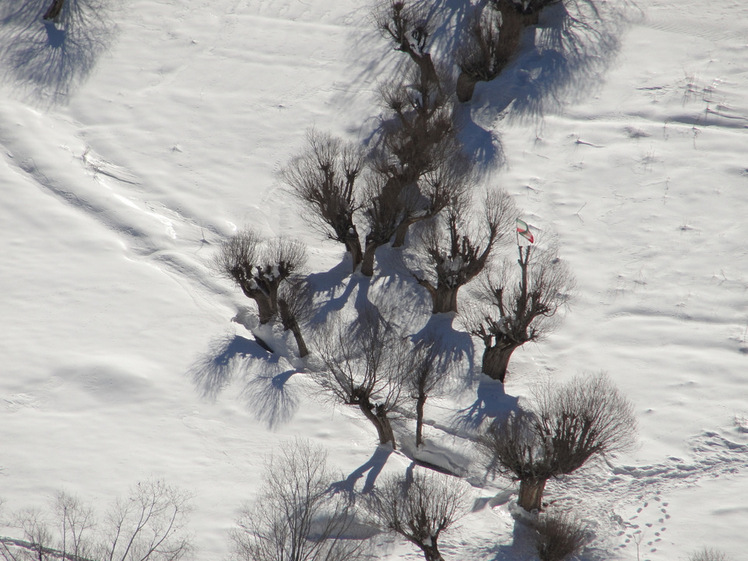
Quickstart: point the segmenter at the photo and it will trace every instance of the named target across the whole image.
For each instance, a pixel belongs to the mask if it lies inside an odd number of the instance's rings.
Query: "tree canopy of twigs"
[[[51,511],[27,510],[16,515],[16,525],[22,532],[22,538],[0,537],[0,560],[13,561],[178,561],[191,552],[192,548],[185,526],[191,509],[186,494],[158,480],[149,480],[136,484],[127,498],[116,501],[103,520],[97,520],[93,510],[66,493],[58,493]]]
[[[515,411],[503,420],[492,423],[478,440],[489,470],[506,475],[520,482],[518,505],[529,511],[541,510],[543,490],[548,479],[576,471],[591,458],[628,449],[634,442],[637,426],[632,405],[604,374],[579,377],[561,385],[541,384],[533,392],[532,409]]]
[[[365,558],[364,544],[360,540],[350,539],[348,533],[354,520],[351,505],[344,496],[331,494],[330,486],[334,478],[328,467],[325,450],[298,440],[283,447],[280,453],[268,462],[261,494],[252,504],[243,508],[236,528],[230,533],[233,561],[357,561]]]
[[[426,561],[444,561],[438,546],[438,541],[442,534],[451,528],[465,511],[465,491],[461,480],[450,476],[433,472],[427,475],[418,470],[405,475],[393,475],[378,482],[374,493],[368,498],[367,507],[375,523],[385,530],[396,533],[415,545],[421,550]]]
[[[354,214],[360,207],[359,183],[364,169],[364,154],[360,147],[343,141],[330,135],[312,130],[307,133],[307,146],[305,150],[290,161],[281,172],[281,177],[290,189],[290,193],[301,203],[302,214],[309,223],[331,239],[345,245],[347,253],[351,256],[354,271],[360,265],[363,258],[362,248],[354,218]]]
[[[315,378],[325,391],[340,403],[357,407],[376,429],[380,444],[391,444],[395,449],[396,441],[391,422],[391,414],[403,400],[403,379],[408,357],[409,344],[391,324],[372,313],[360,316],[352,326],[339,321],[330,323],[316,338],[316,348],[324,364],[325,371]]]
[[[560,308],[568,303],[576,283],[568,267],[559,257],[555,249],[544,250],[534,245],[518,246],[518,270],[510,260],[506,260],[500,270],[500,274],[487,277],[478,291],[479,305],[466,314],[464,321],[467,330],[484,344],[482,371],[492,378],[504,382],[512,353],[527,342],[537,341],[553,330],[556,325],[555,319]]]
[[[509,195],[503,191],[493,191],[486,196],[477,230],[470,227],[471,218],[468,205],[463,201],[455,201],[426,230],[416,251],[422,263],[423,273],[413,272],[418,283],[426,289],[432,298],[432,313],[458,312],[457,297],[459,289],[473,279],[484,270],[494,249],[502,240],[507,238],[516,219],[516,210],[513,202]]]

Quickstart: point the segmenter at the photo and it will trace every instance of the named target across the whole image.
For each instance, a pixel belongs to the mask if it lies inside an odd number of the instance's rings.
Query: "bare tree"
[[[413,273],[420,286],[425,287],[432,299],[432,313],[457,312],[457,296],[459,289],[483,271],[495,246],[510,232],[509,225],[514,223],[516,212],[514,205],[509,195],[502,191],[495,191],[486,197],[483,210],[482,230],[475,233],[466,225],[467,205],[460,201],[454,201],[424,234],[421,245],[417,250],[425,264],[425,274]]]
[[[351,256],[354,271],[359,267],[363,257],[361,244],[354,220],[354,214],[359,208],[356,190],[356,184],[364,169],[364,161],[363,150],[352,144],[345,144],[339,139],[312,130],[307,135],[307,148],[303,153],[295,157],[281,172],[281,177],[290,188],[291,194],[302,203],[302,207],[307,211],[304,215],[308,222],[319,229],[329,238],[345,245],[347,251]]]
[[[184,525],[190,511],[187,495],[159,481],[151,481],[137,483],[128,499],[117,501],[109,511],[103,522],[96,523],[92,510],[64,492],[57,495],[51,514],[33,510],[22,512],[17,516],[18,526],[23,532],[23,538],[0,538],[0,557],[6,561],[179,561],[192,550]]]
[[[271,458],[266,468],[262,493],[253,504],[244,508],[230,537],[232,544],[232,558],[236,561],[357,561],[366,557],[363,545],[359,540],[351,539],[348,533],[354,520],[351,505],[342,495],[334,495],[329,490],[334,478],[328,468],[325,451],[298,439],[290,445],[284,446],[280,454]]]
[[[408,349],[408,342],[397,333],[391,325],[373,314],[363,314],[354,326],[332,322],[317,340],[316,347],[326,367],[326,371],[317,381],[341,403],[358,407],[362,413],[376,428],[380,444],[390,444],[396,449],[396,441],[389,416],[402,400],[403,372]]]
[[[105,541],[102,558],[106,561],[178,561],[192,549],[184,525],[191,509],[188,504],[189,497],[181,491],[158,480],[150,480],[136,484],[127,500],[119,500],[109,512],[106,519]]]
[[[464,323],[470,333],[484,343],[482,371],[492,378],[504,382],[509,362],[513,352],[527,342],[540,340],[555,328],[556,324],[554,320],[559,309],[567,303],[575,286],[574,278],[566,265],[559,258],[555,248],[542,250],[533,245],[518,246],[518,274],[510,274],[511,262],[505,262],[500,276],[487,279],[479,292],[480,301],[487,305],[468,313]]]
[[[444,561],[438,547],[438,541],[442,534],[455,524],[465,510],[465,492],[460,480],[451,476],[435,473],[427,475],[416,471],[411,477],[394,475],[377,484],[375,491],[369,499],[367,506],[375,523],[384,529],[398,534],[417,546],[423,553],[426,561]]]
[[[222,243],[219,253],[215,260],[215,267],[220,273],[234,281],[242,290],[247,297],[254,300],[258,308],[260,324],[265,324],[275,318],[278,312],[278,290],[281,283],[290,277],[302,267],[306,259],[306,252],[304,246],[297,242],[281,238],[270,240],[264,240],[254,230],[246,229]]]
[[[570,382],[554,387],[548,384],[539,386],[533,394],[533,412],[517,410],[503,420],[493,423],[479,439],[478,444],[486,459],[489,470],[509,476],[520,482],[518,505],[528,511],[541,510],[543,490],[548,479],[576,471],[593,457],[627,449],[633,444],[637,425],[632,405],[604,375],[575,377]]]
[[[449,364],[446,358],[440,355],[440,349],[434,341],[427,341],[416,345],[409,355],[404,377],[404,384],[411,398],[415,401],[416,417],[416,445],[420,446],[423,441],[423,426],[425,405],[428,398],[441,389],[447,381],[449,373]]]
[[[374,16],[377,27],[384,37],[392,41],[395,49],[408,55],[418,66],[422,75],[427,79],[432,80],[436,78],[436,70],[431,56],[428,51],[432,30],[428,15],[423,5],[419,6],[400,0],[390,0],[382,3],[375,12]]]

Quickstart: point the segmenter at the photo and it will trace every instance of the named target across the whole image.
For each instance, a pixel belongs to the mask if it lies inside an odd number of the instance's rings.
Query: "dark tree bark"
[[[510,359],[513,353],[520,345],[495,346],[486,346],[483,354],[482,363],[482,372],[493,379],[504,383]]]
[[[518,505],[529,512],[542,510],[542,498],[547,479],[524,479],[520,481],[518,501]]]
[[[397,449],[394,433],[389,419],[387,415],[387,408],[382,405],[377,405],[371,402],[371,396],[366,390],[366,388],[358,388],[354,393],[351,405],[357,405],[364,415],[376,428],[380,444],[391,444],[393,449]]]
[[[372,277],[374,273],[376,250],[387,242],[381,243],[373,241],[368,241],[362,258],[360,270],[361,274],[368,277]]]
[[[65,0],[53,0],[51,4],[43,16],[43,19],[48,20],[54,20],[59,17],[64,6]]]
[[[416,446],[419,447],[423,442],[423,424],[425,404],[428,396],[422,390],[418,395],[416,399]]]
[[[282,298],[278,298],[278,306],[280,315],[284,330],[290,330],[294,336],[298,349],[300,358],[306,357],[309,353],[307,346],[296,317],[291,310],[287,301]]]

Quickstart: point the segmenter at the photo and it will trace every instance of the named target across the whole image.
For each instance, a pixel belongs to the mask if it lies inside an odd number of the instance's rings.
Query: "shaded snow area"
[[[636,446],[549,482],[543,499],[585,521],[592,537],[579,560],[683,561],[702,547],[715,547],[734,561],[746,559],[748,510],[748,2],[582,0],[551,5],[523,35],[519,52],[496,80],[478,83],[471,101],[457,106],[461,142],[479,168],[475,188],[500,187],[510,194],[539,246],[553,242],[576,279],[575,297],[550,336],[515,351],[504,386],[481,374],[482,343],[468,334],[457,315],[432,316],[429,295],[405,269],[413,249],[379,248],[374,277],[352,274],[342,247],[310,227],[277,172],[303,149],[309,128],[366,145],[384,114],[378,95],[380,84],[408,62],[375,29],[368,0],[129,0],[68,0],[66,16],[57,23],[42,21],[48,0],[0,2],[0,290],[0,537],[22,538],[14,514],[34,507],[45,511],[60,490],[92,506],[99,516],[138,482],[160,480],[188,494],[194,560],[227,559],[239,510],[262,492],[266,462],[298,437],[324,449],[340,490],[362,499],[386,474],[440,470],[461,476],[469,507],[457,525],[438,537],[444,560],[527,561],[538,560],[529,526],[518,521],[517,483],[487,475],[472,441],[480,425],[519,407],[538,381],[562,382],[578,374],[604,372],[633,404],[639,428]],[[314,380],[324,369],[315,353],[300,361],[293,338],[276,326],[257,329],[256,307],[212,265],[221,242],[248,225],[264,236],[288,236],[308,246],[305,266],[319,314],[304,326],[309,335],[327,319],[374,305],[411,336],[432,334],[454,351],[456,375],[425,404],[424,446],[415,446],[415,417],[399,413],[392,423],[399,448],[379,446],[376,430],[357,408],[333,402]],[[435,0],[433,58],[450,63],[455,29],[465,24],[467,1]],[[351,538],[369,534],[378,560],[423,559],[420,550],[400,537],[358,528]],[[470,284],[459,291],[460,311],[475,297]],[[251,330],[274,343],[274,355],[260,345]],[[513,238],[496,256],[516,258]]]

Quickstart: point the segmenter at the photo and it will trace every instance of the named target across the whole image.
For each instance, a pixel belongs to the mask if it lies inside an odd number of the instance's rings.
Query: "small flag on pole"
[[[531,243],[534,243],[534,237],[530,231],[528,224],[520,219],[516,219],[516,230],[518,235],[520,235],[526,239]]]

